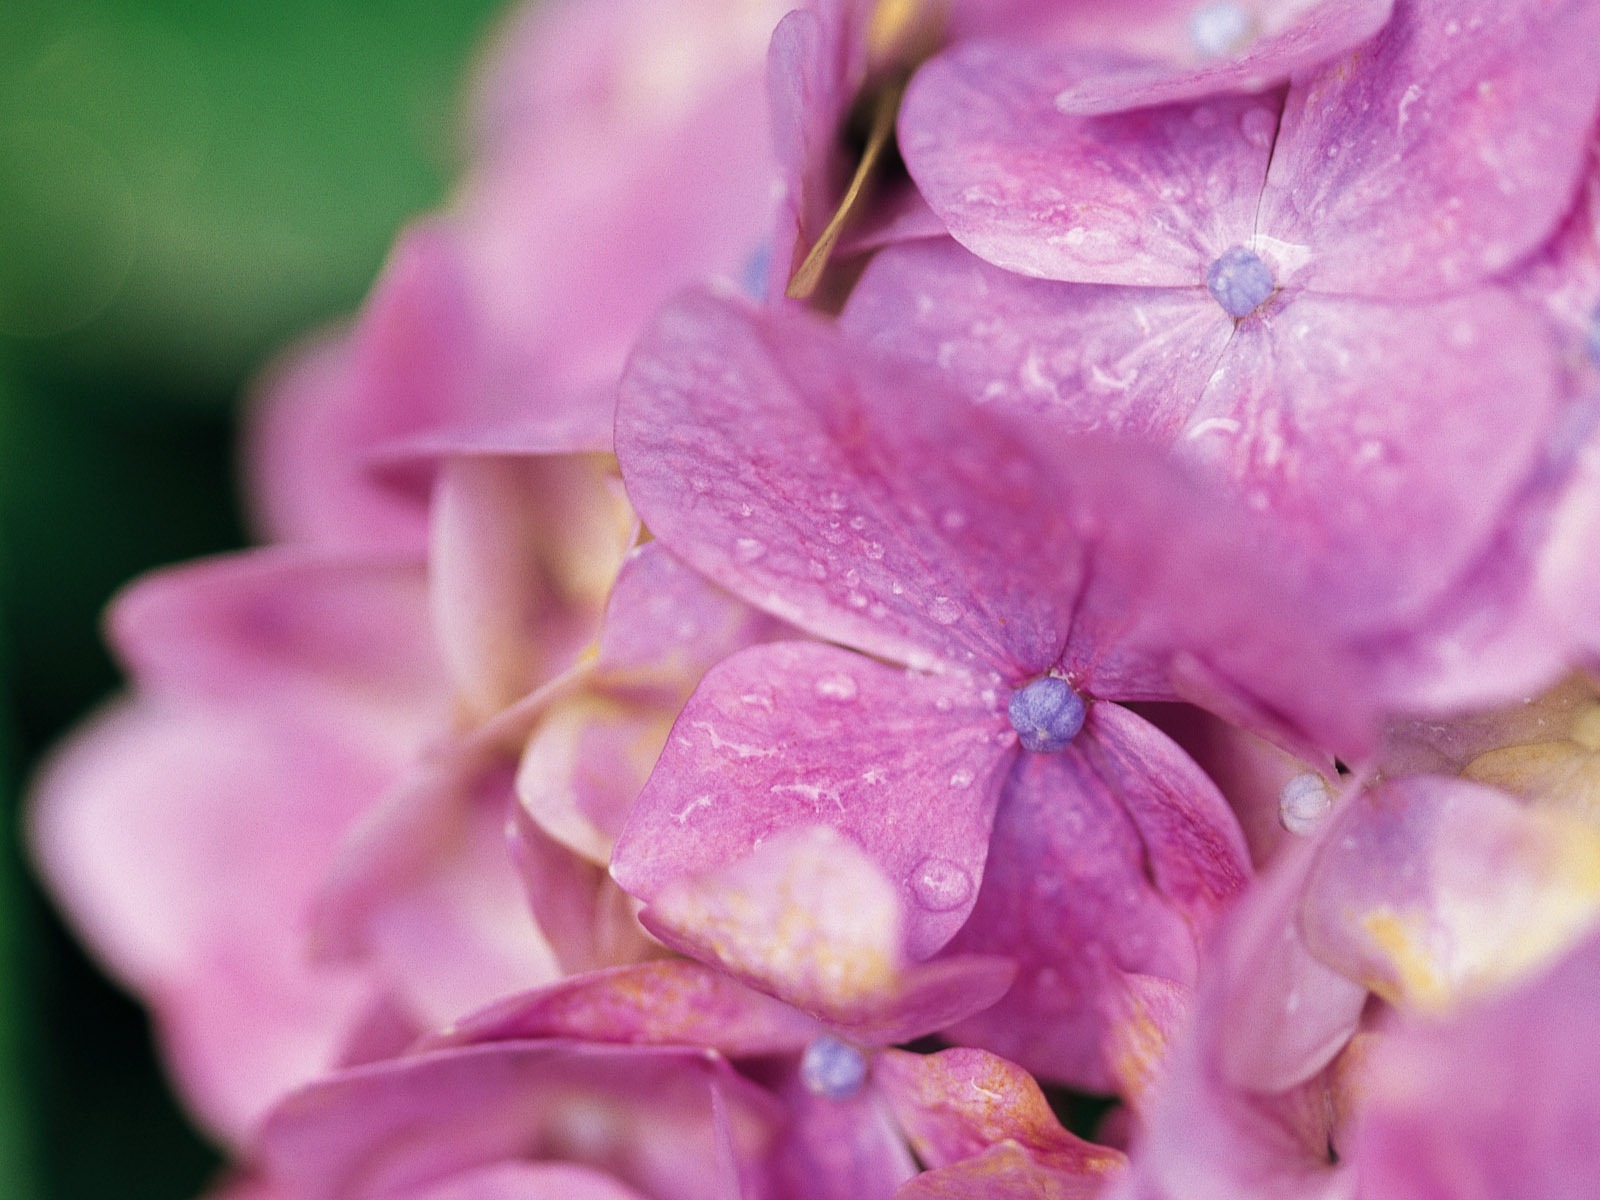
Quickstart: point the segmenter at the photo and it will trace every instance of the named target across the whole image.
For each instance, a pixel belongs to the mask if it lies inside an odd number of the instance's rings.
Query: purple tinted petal
[[[458,1173],[516,1158],[573,1162],[608,1172],[621,1182],[662,1200],[733,1199],[737,1182],[722,1165],[724,1125],[740,1161],[756,1159],[770,1141],[775,1106],[770,1097],[734,1075],[726,1062],[702,1051],[562,1044],[509,1043],[439,1051],[336,1074],[294,1096],[272,1114],[262,1130],[259,1147],[270,1173],[308,1200],[372,1198],[448,1179]]]
[[[1109,1090],[1113,1080],[1106,1054],[1108,1027],[1124,1010],[1121,995],[1125,974],[1150,974],[1191,984],[1196,970],[1199,939],[1220,904],[1243,885],[1250,868],[1237,823],[1212,784],[1176,746],[1139,718],[1113,704],[1098,703],[1078,741],[1061,754],[1024,756],[1012,777],[997,816],[984,883],[971,919],[952,943],[952,950],[1010,955],[1020,963],[1019,982],[996,1007],[956,1027],[956,1035],[1004,1054],[1040,1074],[1092,1090]]]
[[[741,986],[728,977],[691,961],[666,960],[593,972],[529,994],[513,997],[462,1021],[433,1042],[438,1045],[562,1038],[596,1042],[710,1047],[732,1057],[797,1053],[820,1033],[815,1023],[786,1005]]]
[[[461,1172],[440,1183],[404,1192],[395,1200],[524,1200],[539,1196],[559,1197],[563,1200],[647,1200],[640,1193],[623,1185],[606,1173],[568,1164],[508,1162]]]
[[[1556,409],[1558,376],[1548,330],[1536,317],[1503,294],[1486,292],[1433,305],[1398,308],[1300,293],[1261,321],[1241,324],[1181,443],[1187,455],[1234,480],[1318,562],[1336,564],[1336,569],[1319,568],[1327,587],[1346,600],[1359,621],[1378,624],[1417,609],[1452,583],[1493,535],[1514,495],[1534,471]]]
[[[824,825],[855,843],[884,874],[893,904],[905,906],[910,957],[924,958],[950,937],[966,918],[981,879],[1000,776],[1010,759],[1014,737],[1004,719],[966,681],[915,675],[833,647],[803,643],[778,643],[742,652],[710,672],[683,712],[615,850],[611,871],[623,888],[651,904],[671,885],[737,861],[780,831]],[[707,933],[678,925],[679,935],[699,940]],[[795,899],[802,904],[829,901],[824,897]]]
[[[778,1147],[776,1173],[790,1188],[786,1194],[811,1200],[870,1200],[897,1195],[896,1188],[918,1170],[905,1144],[905,1138],[875,1085],[868,1084],[847,1099],[832,1099],[810,1093],[798,1080],[790,1082],[782,1093],[791,1121]]]
[[[1094,114],[1171,103],[1226,92],[1264,90],[1345,53],[1377,32],[1389,18],[1396,0],[1324,0],[1309,5],[1302,0],[1257,0],[1253,3],[1204,3],[1192,5],[1188,26],[1191,52],[1202,58],[1199,63],[1156,62],[1105,72],[1067,87],[1056,100],[1063,112]]]
[[[1048,409],[1066,412],[1074,429],[1175,436],[1199,398],[1233,332],[1233,324],[1201,288],[1135,290],[1028,279],[993,267],[947,239],[890,248],[873,258],[840,318],[845,329],[886,350],[939,369],[943,377],[972,399],[1025,411]]]
[[[1002,44],[965,44],[927,63],[907,91],[899,126],[901,152],[918,187],[957,240],[991,263],[1023,274],[1068,281],[1146,286],[1201,286],[1210,263],[1225,250],[1249,240],[1278,120],[1280,97],[1221,97],[1194,104],[1095,118],[1068,116],[1055,107],[1060,92],[1106,65],[1105,59],[1076,58],[1069,52]]]
[[[1510,265],[1549,235],[1573,199],[1600,93],[1600,60],[1589,51],[1600,38],[1600,9],[1584,0],[1405,0],[1381,35],[1354,56],[1296,84],[1289,98],[1262,202],[1259,229],[1273,239],[1303,247],[1307,262],[1296,282],[1322,290],[1388,298],[1438,295],[1475,284]]]

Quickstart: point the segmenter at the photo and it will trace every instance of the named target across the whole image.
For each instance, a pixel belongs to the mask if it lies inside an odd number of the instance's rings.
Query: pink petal
[[[1067,116],[1055,106],[1059,93],[1117,63],[1116,58],[1077,56],[1068,51],[979,42],[962,45],[922,66],[908,89],[899,124],[899,146],[916,185],[959,242],[992,263],[1023,274],[1068,281],[1142,286],[1201,287],[1210,264],[1226,250],[1249,241],[1277,125],[1280,97],[1219,97],[1197,103],[1094,118]]]
[[[1171,103],[1226,92],[1259,92],[1339,56],[1370,38],[1388,21],[1395,0],[1324,0],[1309,5],[1302,0],[1257,0],[1253,3],[1231,5],[1251,22],[1246,45],[1196,62],[1194,45],[1184,46],[1186,61],[1157,61],[1107,72],[1065,89],[1056,99],[1063,112],[1094,114]],[[1198,7],[1184,4],[1184,15],[1191,20]]]
[[[1558,378],[1548,331],[1534,316],[1501,294],[1484,292],[1434,305],[1404,308],[1302,294],[1286,297],[1282,307],[1240,327],[1189,426],[1183,446],[1188,455],[1231,478],[1284,525],[1315,562],[1336,564],[1336,572],[1320,567],[1328,587],[1347,599],[1358,620],[1377,625],[1413,614],[1460,577],[1491,537],[1536,466],[1556,410]],[[1473,420],[1457,419],[1469,407]]]
[[[1600,1111],[1594,1104],[1593,1082],[1600,1065],[1596,1052],[1594,996],[1600,993],[1600,944],[1592,938],[1540,978],[1467,1011],[1448,1023],[1392,1028],[1378,1042],[1362,1078],[1362,1103],[1350,1146],[1372,1195],[1417,1200],[1459,1193],[1461,1180],[1471,1180],[1482,1195],[1525,1195],[1578,1200],[1600,1190],[1600,1162],[1593,1149],[1600,1141]]]
[[[1015,769],[997,817],[983,886],[971,918],[952,943],[952,950],[1011,956],[1020,962],[1019,982],[998,1005],[956,1028],[955,1036],[1005,1054],[1036,1073],[1090,1090],[1109,1091],[1114,1082],[1106,1047],[1112,1024],[1125,1011],[1125,975],[1150,974],[1191,985],[1195,976],[1200,940],[1221,904],[1239,890],[1249,875],[1248,858],[1237,823],[1214,787],[1179,749],[1140,718],[1114,704],[1098,703],[1072,747],[1056,755],[1026,755]]]
[[[1105,1182],[1102,1175],[1079,1176],[1047,1170],[1031,1159],[1023,1148],[1009,1141],[998,1143],[971,1157],[950,1165],[923,1172],[912,1179],[895,1194],[897,1200],[1032,1200],[1086,1200],[1102,1194]]]
[[[876,871],[883,874],[885,916],[903,908],[907,951],[912,959],[925,958],[953,935],[970,910],[981,878],[997,792],[1016,738],[1003,717],[964,680],[910,674],[838,648],[808,643],[777,643],[741,652],[710,672],[684,710],[616,848],[611,872],[624,889],[653,905],[674,885],[737,862],[782,831],[826,826],[874,864],[874,882],[853,884],[877,893]],[[831,901],[829,896],[795,896],[798,905],[827,904],[875,946],[880,940],[865,917]],[[706,945],[709,931],[658,912],[680,938]]]
[[[921,1162],[936,1169],[969,1159],[1004,1141],[1023,1151],[1030,1162],[1054,1177],[1102,1179],[1120,1169],[1124,1160],[1120,1152],[1086,1143],[1063,1129],[1036,1083],[1023,1069],[989,1052],[972,1049],[954,1049],[927,1056],[892,1050],[883,1052],[874,1059],[874,1081],[886,1096]]]
[[[531,1197],[559,1197],[563,1200],[648,1200],[638,1192],[622,1184],[608,1174],[584,1167],[566,1164],[508,1162],[458,1173],[441,1183],[403,1192],[396,1200],[527,1200]]]
[[[311,965],[306,946],[309,911],[319,881],[348,825],[387,784],[392,766],[355,748],[338,732],[344,716],[326,706],[284,704],[271,718],[225,710],[187,711],[152,702],[112,708],[56,753],[36,786],[30,834],[41,873],[108,969],[151,1002],[183,1091],[207,1127],[227,1141],[239,1141],[270,1102],[331,1066],[375,993],[372,977],[351,969]]]
[[[781,1093],[791,1118],[776,1152],[775,1174],[789,1190],[784,1194],[811,1200],[870,1200],[899,1196],[897,1188],[918,1171],[901,1131],[878,1089],[869,1084],[852,1096],[839,1099],[811,1094],[797,1079],[791,1078]]]
[[[727,976],[690,961],[673,959],[608,969],[565,980],[537,992],[512,997],[460,1022],[432,1043],[438,1045],[560,1038],[597,1042],[709,1047],[731,1057],[797,1053],[820,1032],[816,1024],[790,1007],[744,987]]]
[[[944,377],[972,399],[1026,412],[1053,409],[1067,413],[1074,429],[1164,437],[1177,435],[1201,395],[1233,333],[1233,323],[1203,288],[1131,290],[1030,279],[1000,270],[946,239],[888,248],[874,257],[841,315],[842,327],[885,351],[940,368]]]
[[[1259,229],[1274,239],[1304,247],[1308,262],[1296,282],[1322,290],[1388,298],[1438,295],[1476,284],[1513,263],[1548,237],[1573,199],[1600,96],[1600,61],[1588,51],[1600,38],[1600,10],[1585,0],[1409,0],[1369,46],[1293,86],[1261,205]]]
[[[772,1099],[735,1075],[723,1060],[699,1051],[554,1043],[506,1043],[435,1052],[333,1075],[282,1104],[264,1125],[259,1148],[270,1173],[309,1200],[387,1196],[510,1159],[568,1162],[607,1172],[621,1183],[660,1200],[734,1200],[739,1190],[722,1142],[729,1136],[739,1162],[755,1162],[769,1140],[775,1115]]]

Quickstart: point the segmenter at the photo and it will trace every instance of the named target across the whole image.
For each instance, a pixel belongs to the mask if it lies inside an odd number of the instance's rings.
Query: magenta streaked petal
[[[887,352],[939,368],[944,378],[975,401],[1026,412],[1050,409],[1066,413],[1072,429],[1162,437],[1176,436],[1198,401],[1233,333],[1233,323],[1203,289],[1116,289],[1032,279],[995,268],[948,239],[888,248],[873,258],[841,316],[843,328]]]
[[[1261,207],[1259,229],[1270,238],[1304,248],[1307,261],[1296,282],[1328,292],[1391,298],[1434,296],[1477,284],[1516,262],[1550,235],[1574,198],[1600,94],[1600,61],[1589,50],[1600,38],[1600,9],[1584,0],[1408,0],[1369,47],[1296,83],[1290,94]]]
[[[1034,47],[980,42],[959,46],[924,65],[908,90],[899,123],[900,147],[918,188],[960,243],[999,267],[1040,278],[1147,287],[1203,287],[1207,267],[1224,251],[1250,241],[1278,121],[1281,95],[1216,97],[1198,103],[1099,117],[1068,116],[1055,106],[1061,91],[1116,64],[1118,60]]]
[[[1085,1142],[1063,1129],[1036,1082],[1021,1068],[987,1051],[959,1048],[924,1056],[889,1049],[874,1058],[874,1080],[889,1102],[920,1161],[936,1169],[976,1157],[993,1146],[1009,1142],[1022,1151],[1030,1163],[1059,1179],[1094,1178],[1101,1180],[1120,1169],[1124,1161],[1120,1152]]]
[[[742,986],[728,976],[691,961],[673,959],[607,969],[560,982],[539,991],[507,999],[460,1022],[431,1043],[437,1046],[534,1039],[570,1039],[592,1042],[691,1046],[715,1049],[731,1057],[798,1053],[821,1031],[816,1023],[789,1006]]]
[[[874,864],[869,889],[886,888],[880,920],[904,910],[909,957],[925,958],[953,935],[970,910],[982,872],[1000,777],[1012,758],[1015,735],[1002,715],[966,679],[911,674],[839,648],[809,643],[776,643],[741,652],[710,672],[679,718],[653,775],[616,847],[612,874],[626,890],[654,906],[674,886],[737,862],[782,831],[826,826]],[[826,904],[853,927],[867,928],[864,914],[852,914],[834,898],[795,896],[795,904]],[[682,937],[703,941],[686,910],[681,921],[656,911]],[[752,951],[785,953],[756,942]]]
[[[432,1052],[336,1074],[288,1099],[265,1123],[258,1145],[269,1173],[308,1200],[364,1200],[444,1181],[460,1173],[510,1160],[564,1161],[605,1171],[622,1183],[661,1200],[736,1200],[740,1167],[759,1158],[770,1141],[778,1107],[771,1097],[735,1075],[724,1060],[706,1052],[679,1049],[552,1043],[504,1043]]]
[[[1134,1012],[1122,995],[1128,975],[1153,975],[1192,985],[1201,942],[1219,906],[1242,887],[1251,870],[1237,823],[1216,789],[1182,751],[1142,719],[1114,704],[1098,703],[1078,741],[1061,755],[1026,755],[1014,770],[997,817],[983,886],[971,918],[951,944],[954,951],[1012,956],[1019,962],[1019,982],[994,1008],[967,1021],[953,1031],[960,1040],[989,1047],[1043,1076],[1092,1090],[1109,1091],[1117,1080],[1105,1053],[1112,1023]]]
[[[1205,43],[1185,49],[1212,52],[1197,62],[1153,62],[1100,74],[1072,85],[1056,97],[1060,111],[1085,114],[1104,113],[1200,98],[1223,92],[1258,92],[1338,57],[1373,36],[1388,20],[1396,0],[1323,0],[1308,4],[1303,0],[1258,0],[1248,4],[1190,5],[1190,40]],[[1217,41],[1226,38],[1229,30],[1215,27],[1231,17],[1243,25],[1242,46],[1215,45],[1197,20],[1208,6],[1218,13],[1212,24]]]
[[[1240,326],[1181,443],[1186,454],[1228,477],[1262,504],[1314,561],[1323,563],[1324,586],[1347,602],[1355,621],[1381,627],[1417,612],[1458,578],[1493,536],[1513,499],[1534,471],[1556,412],[1559,376],[1548,328],[1504,293],[1480,292],[1461,298],[1404,308],[1301,293],[1261,320]]]
[[[919,963],[910,962],[905,949],[909,932],[921,931],[914,918],[924,910],[906,904],[895,885],[863,851],[826,825],[785,829],[730,866],[664,887],[640,916],[649,928],[675,949],[707,959],[730,974],[848,1032],[852,1038],[878,1044],[910,1040],[989,1006],[1009,987],[1015,970],[1008,960],[983,955],[963,955]],[[958,868],[941,863],[937,874],[924,864],[919,880],[932,879],[947,889]],[[938,895],[938,903],[948,903],[956,892]]]

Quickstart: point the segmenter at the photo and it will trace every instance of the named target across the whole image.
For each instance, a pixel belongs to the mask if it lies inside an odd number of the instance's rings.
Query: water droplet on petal
[[[952,625],[958,621],[961,615],[960,606],[951,598],[944,596],[938,596],[933,599],[928,608],[929,616],[940,625]]]
[[[1038,753],[1057,752],[1067,747],[1082,728],[1087,711],[1084,701],[1065,679],[1046,675],[1013,692],[1008,702],[1008,716],[1025,749]]]
[[[1188,30],[1192,46],[1201,58],[1216,58],[1235,53],[1246,45],[1252,32],[1252,18],[1248,11],[1240,4],[1224,0],[1200,5],[1191,15]]]
[[[808,564],[808,572],[811,578],[818,581],[825,580],[828,576],[828,570],[825,564],[821,560],[812,559]]]
[[[1254,311],[1271,296],[1275,289],[1275,283],[1270,269],[1258,255],[1243,246],[1235,246],[1222,254],[1208,268],[1206,279],[1207,288],[1223,309],[1236,319],[1242,318]]]
[[[1326,780],[1316,772],[1305,772],[1289,780],[1280,791],[1279,806],[1280,823],[1287,831],[1298,836],[1308,835],[1319,827],[1332,807],[1332,795]]]
[[[970,786],[974,780],[975,776],[971,770],[963,768],[952,773],[949,782],[951,787],[955,789],[964,789]]]
[[[804,1086],[814,1095],[833,1100],[844,1100],[855,1094],[865,1082],[868,1070],[867,1058],[859,1049],[829,1035],[821,1035],[809,1044],[803,1054],[800,1066],[800,1075]]]
[[[749,564],[756,561],[766,554],[766,545],[758,539],[747,537],[739,537],[734,544],[734,555],[738,562]]]
[[[1271,146],[1277,130],[1279,115],[1271,109],[1262,107],[1249,109],[1240,117],[1240,130],[1248,142],[1259,149],[1265,149]]]
[[[854,700],[859,692],[856,680],[848,674],[837,673],[823,676],[815,681],[814,690],[819,697],[837,702],[848,703]]]
[[[974,887],[972,878],[968,872],[955,862],[936,856],[930,856],[917,865],[911,881],[912,889],[918,903],[925,909],[932,912],[945,912],[959,908],[971,899]]]

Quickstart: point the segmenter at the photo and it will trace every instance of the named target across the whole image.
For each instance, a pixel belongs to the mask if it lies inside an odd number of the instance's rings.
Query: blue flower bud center
[[[834,1100],[846,1099],[859,1091],[867,1076],[867,1060],[859,1049],[829,1035],[823,1035],[812,1041],[804,1052],[800,1066],[802,1084],[814,1095]]]
[[[1276,286],[1271,270],[1257,254],[1242,246],[1235,246],[1218,257],[1209,267],[1206,277],[1207,288],[1223,309],[1236,320],[1253,312],[1271,296]]]
[[[1008,714],[1024,748],[1032,752],[1045,753],[1060,751],[1068,746],[1083,726],[1087,711],[1085,703],[1064,678],[1048,676],[1036,680],[1013,692],[1008,702]]]
[[[1251,15],[1242,5],[1224,0],[1198,6],[1191,15],[1188,30],[1191,43],[1196,53],[1203,58],[1219,58],[1242,49],[1249,40],[1252,29]]]

